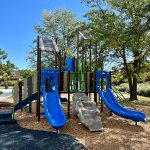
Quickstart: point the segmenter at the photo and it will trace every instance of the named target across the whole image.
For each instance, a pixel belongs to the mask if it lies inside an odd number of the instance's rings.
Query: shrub
[[[141,96],[150,97],[150,83],[148,82],[144,83],[141,83],[137,85],[137,94]],[[119,91],[125,92],[129,92],[129,88],[127,83],[122,83],[124,84],[121,84],[118,86],[117,87]]]
[[[124,84],[121,84],[116,88],[120,91],[125,92],[129,92],[129,88],[127,83],[122,83]]]

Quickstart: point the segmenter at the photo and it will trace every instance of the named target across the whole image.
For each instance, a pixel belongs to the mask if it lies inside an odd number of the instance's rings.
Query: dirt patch
[[[65,134],[67,134],[72,136],[76,139],[80,141],[87,149],[92,150],[100,150],[98,149],[107,150],[113,150],[111,149],[120,150],[148,150],[150,146],[150,115],[150,111],[149,106],[137,105],[135,105],[136,109],[145,113],[148,119],[147,123],[142,123],[140,122],[136,127],[134,122],[124,119],[113,114],[113,116],[109,116],[109,111],[105,106],[103,112],[101,112],[100,116],[101,116],[104,128],[104,132],[91,132],[84,126],[80,123],[79,119],[75,117],[71,110],[71,114],[70,119],[67,120],[67,124],[61,129],[60,128],[60,133]],[[44,116],[41,117],[41,121],[39,122],[38,123],[36,115],[34,112],[30,114],[29,112],[28,114],[28,109],[24,109],[23,113],[20,111],[16,112],[15,117],[22,128],[45,131],[49,131],[49,132],[53,130],[49,124],[48,123]],[[63,108],[67,115],[67,105],[63,103]],[[7,101],[11,102],[11,98]]]
[[[113,114],[113,116],[109,116],[109,111],[105,106],[104,108],[104,112],[101,113],[102,123],[103,121],[104,131],[102,132],[91,132],[85,127],[80,123],[79,119],[74,116],[73,115],[71,111],[71,118],[67,120],[67,124],[59,131],[64,134],[68,134],[74,137],[82,143],[87,149],[92,150],[97,150],[101,149],[106,150],[113,150],[111,149],[120,150],[124,149],[131,150],[129,149],[136,150],[148,150],[150,146],[150,128],[149,123],[150,117],[150,112],[149,107],[144,106],[136,105],[136,109],[145,112],[145,113],[148,118],[148,122],[146,123],[139,123],[136,127],[134,122],[119,117]],[[46,131],[51,131],[53,130],[48,123],[44,117],[45,116],[41,117],[41,121],[39,122],[38,122],[34,112],[30,114],[27,112],[17,112],[15,117],[18,121],[18,122],[21,127],[30,129]],[[66,107],[64,104],[63,107],[66,111]]]

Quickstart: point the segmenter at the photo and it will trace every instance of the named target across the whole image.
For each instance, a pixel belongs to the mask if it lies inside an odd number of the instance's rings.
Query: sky
[[[43,10],[55,10],[59,8],[64,8],[69,10],[76,14],[77,19],[84,19],[83,16],[87,11],[89,9],[83,4],[81,4],[81,0],[1,0],[0,5],[0,48],[4,50],[8,53],[8,57],[12,63],[13,63],[20,69],[26,69],[29,67],[28,64],[25,59],[27,56],[26,52],[30,50],[30,46],[32,45],[32,42],[37,36],[33,28],[34,25],[38,25],[39,24],[41,19],[42,19],[42,14]]]

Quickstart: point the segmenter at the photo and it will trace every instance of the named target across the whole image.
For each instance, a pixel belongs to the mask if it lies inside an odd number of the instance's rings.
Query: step
[[[10,118],[0,118],[0,123],[3,123],[8,122],[6,123],[10,122],[14,122],[13,121],[12,117],[8,117]]]
[[[12,121],[12,111],[0,111],[0,122],[8,122]]]

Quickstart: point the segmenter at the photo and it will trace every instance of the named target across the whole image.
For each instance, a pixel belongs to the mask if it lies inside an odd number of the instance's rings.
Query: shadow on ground
[[[43,131],[33,130],[22,128],[17,124],[13,124],[15,125],[1,125],[0,128],[0,148],[1,150],[5,149],[20,150],[60,150],[85,150],[84,146],[71,136],[63,134],[58,134],[56,133]]]

